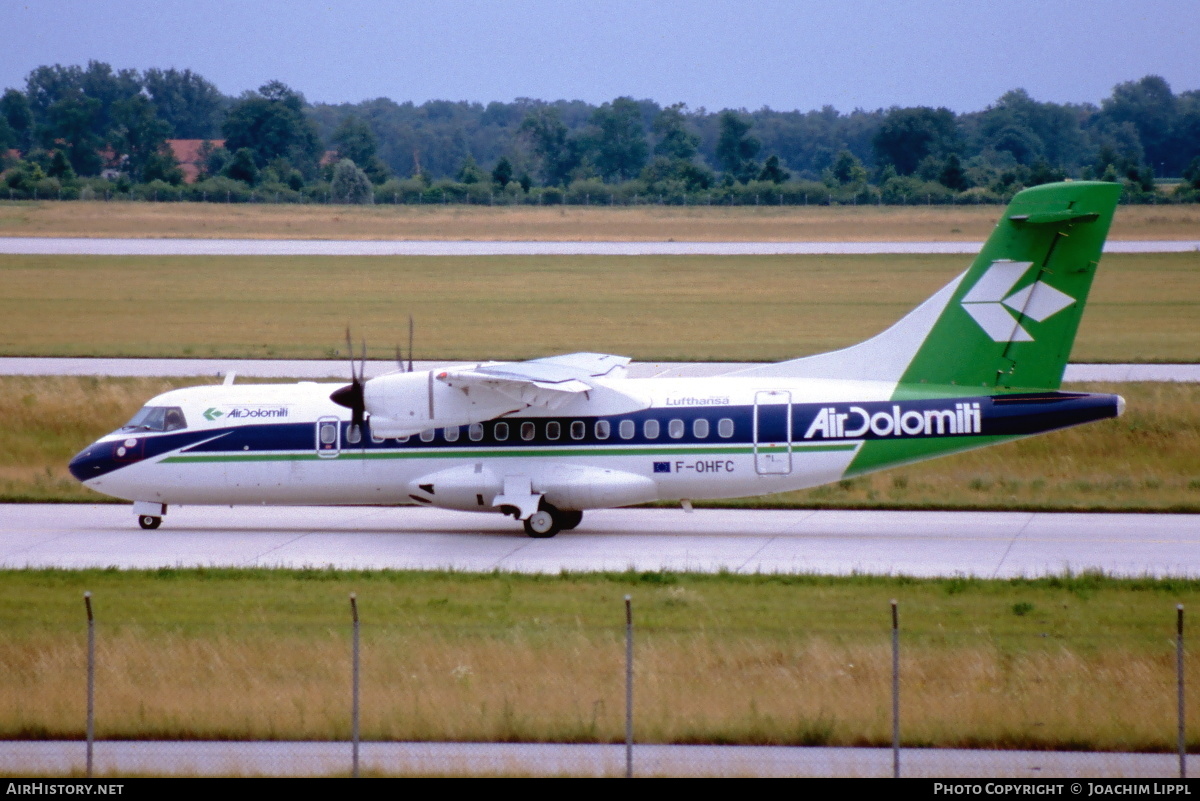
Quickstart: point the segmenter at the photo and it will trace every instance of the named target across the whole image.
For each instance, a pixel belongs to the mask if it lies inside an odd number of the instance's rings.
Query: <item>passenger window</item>
[[[630,420],[622,420],[619,425],[619,435],[622,439],[627,440],[632,439],[635,435],[636,427],[634,421]]]
[[[684,421],[680,419],[673,419],[669,421],[668,428],[668,433],[671,439],[679,439],[684,435],[685,427]]]
[[[718,427],[718,435],[722,438],[729,438],[733,436],[734,432],[734,423],[732,419],[728,418],[723,418],[719,420]]]
[[[559,422],[555,421],[550,421],[546,423],[546,437],[550,440],[558,440],[561,434],[561,426]]]
[[[493,434],[495,441],[506,441],[509,434],[509,425],[505,422],[498,422],[494,424]]]
[[[434,429],[426,429],[420,433],[419,437],[422,442],[428,443],[433,441],[436,433]]]
[[[329,446],[336,442],[337,438],[337,426],[332,423],[323,423],[320,428],[320,440],[323,445]]]
[[[362,439],[362,435],[361,426],[356,426],[352,424],[347,426],[346,435],[346,441],[351,444],[358,444]]]
[[[460,436],[460,426],[451,426],[443,429],[443,437],[446,442],[456,442]]]
[[[645,420],[643,427],[643,434],[646,439],[655,439],[659,436],[660,430],[660,425],[658,421],[653,419]]]
[[[373,431],[371,431],[370,436],[372,442],[376,444],[380,444],[384,442],[386,438],[379,436]]]
[[[525,441],[529,441],[533,439],[535,435],[535,424],[532,422],[524,422],[521,424],[520,433],[521,439]]]
[[[605,420],[596,421],[595,428],[595,437],[600,440],[605,440],[610,437],[611,429],[611,425],[609,421]]]
[[[482,423],[472,423],[468,429],[468,435],[471,441],[477,442],[483,439],[484,433],[484,427]]]
[[[697,418],[693,423],[692,429],[694,438],[701,439],[707,438],[710,432],[710,425],[708,420],[703,418]]]
[[[586,431],[586,424],[582,421],[572,421],[570,428],[570,435],[573,440],[580,440],[584,438]]]

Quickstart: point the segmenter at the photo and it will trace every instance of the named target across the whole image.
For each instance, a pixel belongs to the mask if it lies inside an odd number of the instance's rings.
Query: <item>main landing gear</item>
[[[139,524],[142,529],[150,530],[157,529],[161,525],[162,519],[160,516],[148,515],[139,515],[138,520]]]
[[[567,510],[561,510],[543,501],[538,511],[524,521],[524,528],[527,535],[533,538],[549,538],[564,530],[572,530],[580,524],[583,515],[583,511]]]

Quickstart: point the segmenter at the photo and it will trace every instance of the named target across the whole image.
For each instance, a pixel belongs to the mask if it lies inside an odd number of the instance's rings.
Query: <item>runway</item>
[[[345,360],[274,360],[228,359],[41,357],[0,357],[0,375],[71,375],[189,377],[224,377],[230,373],[249,378],[345,380],[349,373]],[[1072,382],[1200,382],[1200,364],[1068,364],[1063,381]],[[632,362],[628,368],[630,378],[715,376],[758,365],[754,363],[719,362],[682,363],[678,362]],[[376,377],[397,368],[393,360],[367,360],[364,371],[367,378]],[[419,371],[438,368],[452,368],[477,362],[415,361],[414,368]]]
[[[304,255],[343,256],[389,256],[596,255],[619,256],[669,255],[862,255],[885,254],[978,254],[982,241],[871,242],[771,242],[577,241],[571,242],[406,240],[408,241],[130,238],[0,237],[0,255],[164,255],[281,256]],[[1106,253],[1190,252],[1200,250],[1200,240],[1125,241],[1109,240],[1103,248]]]
[[[905,575],[917,577],[1032,577],[1097,570],[1113,576],[1200,577],[1200,515],[775,510],[641,509],[590,511],[579,528],[547,540],[531,540],[510,518],[412,507],[172,507],[158,531],[142,531],[127,505],[19,504],[5,506],[0,527],[0,568],[148,568],[192,566],[490,571],[551,574],[563,571],[662,571]]]

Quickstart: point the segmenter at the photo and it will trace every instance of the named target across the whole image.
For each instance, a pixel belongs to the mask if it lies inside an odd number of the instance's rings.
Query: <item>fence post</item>
[[[625,725],[626,747],[626,778],[632,778],[633,774],[633,669],[632,665],[633,655],[633,628],[631,606],[631,595],[624,595],[626,622],[626,677],[626,716]]]
[[[1182,604],[1177,604],[1177,646],[1176,650],[1177,682],[1177,713],[1178,717],[1177,730],[1179,761],[1179,774],[1181,779],[1186,779],[1186,753],[1185,720],[1184,662],[1183,657],[1184,608]]]
[[[360,626],[355,593],[351,593],[350,597],[353,625],[352,650],[352,776],[358,779],[360,774],[359,761],[360,731]]]
[[[893,778],[900,778],[900,766],[899,749],[900,745],[899,724],[899,645],[897,600],[891,599],[892,628],[892,709],[893,729],[892,733],[893,747]]]
[[[84,598],[87,615],[87,680],[86,727],[86,778],[93,778],[94,752],[94,673],[95,651],[94,620],[90,591],[85,591]]]

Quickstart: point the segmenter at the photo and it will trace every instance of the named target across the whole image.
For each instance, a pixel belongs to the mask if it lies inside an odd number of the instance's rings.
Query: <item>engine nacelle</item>
[[[480,463],[472,465],[462,465],[428,474],[409,483],[407,489],[409,496],[419,501],[443,508],[467,511],[494,511],[492,507],[493,499],[503,490],[503,481],[492,469]]]
[[[412,435],[431,428],[467,425],[492,419],[522,408],[523,404],[499,393],[481,388],[455,388],[435,379],[434,370],[408,373],[395,373],[368,380],[364,387],[364,405],[371,418],[371,433],[383,437],[399,437]]]
[[[543,494],[546,501],[561,509],[576,510],[611,508],[649,502],[658,499],[658,488],[654,481],[648,477],[623,471],[594,467],[571,465],[557,465],[548,470],[541,471],[534,477],[533,486],[534,491]]]

